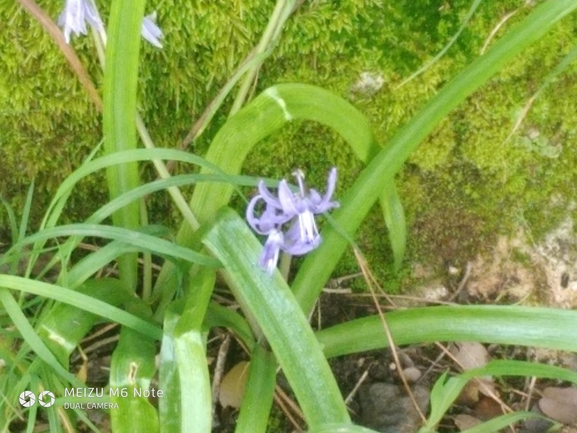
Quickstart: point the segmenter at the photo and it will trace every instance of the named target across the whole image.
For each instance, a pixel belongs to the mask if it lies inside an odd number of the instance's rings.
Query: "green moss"
[[[521,109],[563,57],[575,45],[577,17],[573,14],[446,118],[412,156],[399,178],[399,187],[406,209],[410,232],[408,259],[461,262],[490,243],[495,233],[506,233],[522,220],[538,236],[560,220],[575,192],[577,155],[571,145],[577,133],[573,96],[577,90],[577,68],[572,66],[546,89],[533,105],[520,129],[506,142]],[[450,79],[479,54],[488,36],[505,14],[519,7],[519,1],[483,2],[462,35],[440,61],[406,85],[398,87],[402,80],[436,55],[458,29],[470,6],[470,0],[447,3],[435,0],[388,2],[373,0],[355,0],[344,2],[304,2],[289,20],[279,45],[260,71],[257,92],[277,82],[302,82],[321,85],[350,100],[371,120],[378,143],[384,146],[402,125]],[[30,180],[35,177],[38,185],[33,220],[38,221],[57,186],[101,140],[100,117],[51,39],[28,14],[12,3],[0,11],[0,19],[9,26],[0,34],[2,73],[0,77],[0,159],[4,176],[0,177],[0,193],[21,210]],[[260,0],[179,3],[171,0],[159,3],[158,21],[165,33],[163,51],[143,43],[140,77],[140,106],[156,145],[175,148],[239,63],[258,41],[274,5]],[[288,176],[296,166],[305,170],[310,184],[323,187],[327,170],[334,165],[339,168],[338,197],[352,184],[362,167],[342,140],[325,127],[303,122],[290,125],[257,146],[245,165],[245,173],[279,178]],[[396,281],[389,266],[392,260],[380,211],[375,207],[359,234],[359,244],[380,281]],[[80,185],[68,206],[66,218],[78,221],[106,198],[103,176],[95,176]],[[102,77],[90,38],[73,38],[73,45],[99,87]],[[202,155],[225,118],[231,103],[230,97],[200,140],[193,144],[193,150]],[[363,71],[382,78],[382,89],[363,94],[354,90]],[[165,196],[157,196],[149,202],[153,209],[152,221],[166,222],[172,211]],[[350,253],[342,261],[336,273],[342,275],[359,269]],[[524,7],[495,34],[498,38],[531,11]],[[53,18],[59,15],[62,1],[41,4]],[[109,4],[100,4],[102,16],[107,16]],[[6,215],[0,210],[0,226],[5,225]],[[154,177],[149,170],[144,178]]]

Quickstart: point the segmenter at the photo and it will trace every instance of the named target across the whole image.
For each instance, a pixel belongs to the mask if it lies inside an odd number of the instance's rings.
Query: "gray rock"
[[[359,391],[359,395],[361,410],[361,424],[365,426],[384,433],[416,433],[421,425],[421,419],[411,400],[407,395],[403,387],[391,384],[379,383],[363,386]],[[429,402],[429,390],[422,386],[415,386],[412,391],[422,412],[427,413]]]

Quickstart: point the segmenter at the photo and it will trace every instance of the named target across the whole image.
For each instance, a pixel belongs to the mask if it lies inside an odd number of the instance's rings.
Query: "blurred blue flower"
[[[262,268],[266,270],[269,275],[273,273],[276,268],[279,256],[279,253],[284,241],[283,233],[280,230],[275,229],[271,230],[265,243],[263,249],[263,251],[259,259],[259,264]]]
[[[104,27],[95,5],[92,0],[66,0],[64,10],[59,18],[58,23],[63,29],[66,42],[70,43],[70,33],[73,32],[77,36],[81,34],[86,35],[87,33],[86,22],[97,30],[97,31],[102,32]]]
[[[248,222],[257,233],[268,236],[259,264],[270,273],[274,272],[280,250],[292,255],[303,255],[318,247],[321,241],[314,215],[325,213],[329,210],[339,206],[338,202],[331,200],[337,180],[337,170],[334,168],[330,171],[326,193],[322,196],[314,189],[307,190],[304,180],[304,174],[300,169],[293,173],[297,180],[299,187],[299,193],[293,193],[285,180],[281,181],[278,188],[278,198],[269,191],[261,180],[258,186],[259,193],[250,201],[246,214]],[[256,215],[256,208],[260,201],[265,205],[260,217]],[[282,231],[285,224],[289,225],[288,231]]]
[[[159,38],[163,38],[163,33],[156,23],[156,12],[153,13],[144,17],[142,27],[142,37],[154,46],[158,48],[163,48]]]
[[[66,43],[70,43],[70,34],[73,33],[77,36],[87,34],[87,23],[100,33],[102,38],[106,43],[106,35],[104,26],[93,0],[66,0],[64,10],[60,16],[57,24],[63,28],[64,36]],[[156,23],[156,12],[144,17],[142,23],[141,34],[143,38],[156,47],[163,48],[160,39],[164,36],[161,30]]]

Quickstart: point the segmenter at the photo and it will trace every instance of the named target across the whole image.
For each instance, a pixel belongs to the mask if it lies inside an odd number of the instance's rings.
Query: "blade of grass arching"
[[[153,339],[143,338],[143,335],[123,326],[118,344],[112,355],[110,371],[110,389],[115,390],[122,390],[111,398],[112,402],[119,407],[110,411],[112,430],[116,433],[158,433],[159,429],[158,415],[156,410],[150,402],[144,392],[149,390],[151,382],[156,370],[155,363],[156,348]]]
[[[267,89],[234,116],[229,119],[216,135],[206,155],[206,160],[219,166],[222,170],[231,175],[239,173],[247,154],[257,143],[285,125],[288,121],[299,120],[312,120],[332,128],[344,138],[361,161],[367,162],[378,152],[368,120],[354,107],[344,99],[328,91],[315,86],[302,84],[280,84]],[[201,223],[208,221],[214,216],[217,210],[228,203],[233,191],[230,186],[221,184],[201,184],[195,189],[190,205]],[[179,241],[186,239],[184,227],[179,234]],[[204,168],[200,172],[207,172]]]
[[[136,252],[140,250],[136,247],[117,241],[113,241],[79,260],[66,274],[61,274],[59,278],[59,282],[72,290],[84,282],[111,262],[124,253],[129,252]],[[79,242],[78,237],[71,237],[58,249],[64,254],[70,254]],[[166,230],[164,227],[152,226],[141,228],[141,232],[154,236],[159,236],[166,235]],[[51,266],[58,261],[58,257],[56,256],[47,266]]]
[[[108,25],[108,39],[106,47],[106,65],[104,69],[103,102],[103,121],[104,149],[108,155],[120,150],[137,149],[135,124],[140,40],[140,36],[144,12],[145,0],[113,0]],[[107,171],[108,186],[110,197],[114,198],[123,193],[138,186],[140,182],[137,164],[131,163],[112,166]],[[137,278],[137,254],[127,254],[120,259],[119,264],[121,278],[132,290],[136,290]],[[113,218],[114,225],[130,229],[136,229],[140,226],[138,204],[134,203],[115,214]]]
[[[547,420],[547,418],[534,412],[514,412],[499,416],[469,429],[463,431],[462,433],[491,433],[501,431],[506,427],[523,420],[539,418]]]
[[[15,290],[40,296],[60,302],[68,304],[133,329],[138,332],[152,339],[160,340],[162,337],[162,333],[161,329],[145,320],[107,303],[70,289],[52,284],[37,281],[15,276],[0,274],[0,288]]]
[[[386,315],[387,323],[396,344],[401,345],[440,341],[474,341],[486,343],[509,344],[540,347],[558,350],[577,351],[577,311],[543,308],[508,306],[448,306],[419,308],[392,312]],[[331,357],[388,347],[388,342],[382,328],[382,322],[378,316],[369,316],[319,331],[317,335],[327,357]]]
[[[210,267],[218,267],[220,264],[216,259],[177,245],[169,241],[137,231],[130,230],[123,228],[110,226],[91,224],[71,224],[62,226],[42,230],[26,238],[21,244],[27,244],[51,239],[60,237],[75,236],[79,236],[83,237],[90,236],[116,240],[132,246],[137,247],[141,250],[152,252],[163,256],[181,259],[194,263]]]
[[[408,83],[434,65],[451,47],[457,40],[462,32],[465,28],[471,19],[480,4],[481,4],[482,0],[474,0],[462,23],[460,28],[443,49],[432,59],[407,78],[400,83],[395,89],[397,89]]]
[[[308,424],[312,427],[329,422],[349,423],[350,419],[335,379],[307,320],[286,283],[278,271],[271,275],[258,266],[258,257],[262,249],[261,245],[241,218],[230,209],[224,208],[218,213],[215,223],[207,229],[204,235],[203,242],[213,255],[221,260],[225,269],[223,273],[228,284],[248,319],[266,338],[271,347],[301,406]]]
[[[248,176],[231,176],[220,174],[193,174],[191,175],[181,175],[151,182],[140,186],[123,194],[107,203],[91,215],[86,221],[86,223],[99,223],[119,209],[134,201],[146,196],[151,193],[175,187],[193,184],[199,182],[228,182],[238,186],[257,186],[258,180]],[[70,237],[60,248],[64,255],[69,254],[78,246],[82,239],[81,237]],[[137,250],[124,245],[118,255],[131,252],[136,252]],[[59,257],[55,256],[44,269],[49,269],[57,263]],[[69,276],[68,278],[69,288],[80,283]],[[276,186],[278,182],[275,180],[265,180],[266,186]],[[146,226],[139,231],[149,234],[159,235],[160,233],[149,231]],[[85,277],[92,275],[93,272],[89,272]],[[103,264],[109,263],[106,260]],[[95,267],[94,270],[100,269]]]
[[[201,182],[229,183],[236,186],[254,186],[258,185],[259,180],[248,176],[232,176],[217,174],[193,174],[191,175],[179,175],[164,179],[151,182],[129,191],[116,198],[100,208],[86,220],[86,223],[99,223],[109,216],[114,212],[130,203],[155,192],[165,190],[174,186],[182,186],[194,184]],[[268,181],[264,183],[273,186],[277,186],[279,181]]]
[[[444,118],[452,110],[488,80],[528,46],[541,38],[562,18],[577,8],[577,3],[572,0],[547,1],[536,7],[524,20],[506,34],[483,55],[477,59],[451,81],[432,99],[398,132],[388,145],[375,156],[363,171],[341,201],[341,207],[334,212],[333,217],[340,227],[353,235],[382,191],[382,186],[391,179],[421,142]],[[304,260],[292,285],[293,291],[305,312],[310,311],[324,285],[347,246],[346,240],[332,227],[326,227],[323,231],[323,244]]]
[[[256,345],[251,354],[249,372],[238,419],[236,424],[235,433],[265,433],[267,427],[272,406],[276,382],[276,377],[277,363],[272,353],[260,345]]]
[[[68,273],[66,279],[60,280],[62,284],[71,289],[74,289],[108,265],[120,255],[129,252],[137,252],[138,248],[118,242],[114,241],[101,248],[78,261]]]
[[[104,168],[111,168],[117,165],[129,165],[137,161],[162,160],[173,160],[201,166],[206,168],[205,172],[210,172],[222,175],[224,177],[229,176],[217,166],[206,161],[205,159],[189,153],[177,150],[167,149],[131,149],[116,152],[93,160],[89,160],[67,177],[60,185],[54,197],[51,202],[41,225],[41,228],[51,227],[55,226],[60,216],[72,189],[76,184],[85,177]]]
[[[230,175],[238,174],[248,153],[257,143],[282,127],[288,122],[295,120],[311,120],[330,127],[340,134],[361,161],[367,163],[378,151],[368,120],[357,109],[344,99],[326,90],[312,85],[296,84],[281,84],[268,88],[241,110],[229,119],[216,135],[206,155],[206,160],[216,165]],[[217,210],[228,203],[233,191],[230,185],[216,184],[200,184],[195,189],[190,202],[190,207],[200,223],[211,221]],[[169,264],[162,269],[156,283],[157,287],[167,288],[176,285],[172,278],[172,271]],[[182,225],[177,236],[177,243],[184,245],[192,245],[193,233],[189,225]],[[204,166],[200,172],[205,173],[212,171]]]
[[[9,291],[4,288],[0,288],[0,302],[6,312],[10,317],[14,325],[18,330],[22,338],[37,355],[42,360],[47,364],[59,375],[75,387],[81,387],[84,385],[78,379],[62,366],[54,354],[49,350],[32,326]],[[1,281],[0,287],[4,287]]]

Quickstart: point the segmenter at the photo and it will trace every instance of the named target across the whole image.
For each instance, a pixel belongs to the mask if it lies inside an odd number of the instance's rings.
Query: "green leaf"
[[[276,382],[277,363],[272,353],[260,345],[256,345],[251,355],[248,378],[236,427],[235,433],[265,433],[267,427],[272,406]]]
[[[20,277],[0,274],[0,287],[33,294],[64,303],[68,304],[118,323],[122,324],[135,330],[153,339],[160,340],[162,336],[162,331],[156,326],[136,316],[90,296],[56,285],[28,279]]]
[[[281,128],[288,122],[303,120],[311,120],[330,127],[343,137],[360,160],[367,164],[379,149],[375,142],[368,119],[344,99],[328,91],[315,86],[300,84],[279,84],[265,90],[236,114],[229,119],[216,135],[206,155],[206,160],[231,175],[238,174],[247,155],[260,141]],[[212,221],[217,210],[228,203],[233,191],[231,185],[211,183],[201,183],[195,189],[189,205],[200,223]],[[178,232],[177,243],[184,245],[193,245],[193,237],[192,230],[188,224],[183,224]],[[157,281],[157,287],[167,287],[175,284],[170,265],[164,267]],[[404,250],[397,245],[404,230],[404,219],[396,218],[394,227],[397,237],[394,250],[396,254]],[[385,212],[398,215],[397,209],[400,204],[384,198],[382,205],[385,209],[394,206]],[[392,184],[392,180],[381,182],[382,192],[387,195],[388,186]],[[202,173],[211,172],[209,168],[203,167]],[[396,256],[396,260],[400,263],[401,257]]]
[[[136,149],[136,127],[135,123],[136,113],[140,36],[144,14],[145,0],[113,0],[108,23],[108,40],[106,48],[106,61],[104,75],[103,108],[103,122],[104,148],[106,153],[110,154],[120,150]],[[137,187],[140,183],[137,164],[131,163],[110,167],[107,171],[109,193],[112,199],[127,191]],[[139,207],[135,202],[114,214],[113,221],[116,226],[135,230],[140,226]],[[126,254],[121,259],[119,264],[122,280],[135,291],[137,282],[137,254]]]
[[[405,252],[407,234],[405,216],[402,204],[395,185],[392,181],[387,184],[381,196],[381,201],[385,222],[389,231],[389,237],[393,252],[395,268],[397,271],[401,267]]]
[[[37,327],[39,335],[51,351],[55,354],[62,365],[68,368],[69,357],[72,352],[93,326],[98,316],[88,313],[84,310],[68,304],[60,303],[53,306],[42,318]],[[106,303],[113,306],[118,306],[129,299],[130,295],[118,280],[107,279],[89,281],[81,286],[77,292]]]
[[[113,239],[138,248],[143,251],[147,251],[164,256],[177,258],[210,267],[219,267],[219,262],[213,258],[196,252],[190,249],[176,245],[172,242],[137,231],[129,230],[125,228],[93,224],[71,224],[62,226],[42,230],[24,239],[20,244],[27,244],[46,240],[59,237],[72,236],[93,236],[108,239]]]
[[[257,264],[262,247],[245,223],[238,215],[225,207],[218,214],[214,225],[208,229],[204,235],[203,242],[215,257],[220,259],[225,269],[224,277],[257,335],[263,335],[272,349],[300,404],[308,424],[312,427],[330,422],[350,423],[347,410],[329,366],[300,307],[279,272],[270,275]]]
[[[399,345],[441,341],[475,341],[487,343],[508,344],[542,347],[558,350],[577,351],[577,311],[556,309],[509,306],[443,306],[437,307],[416,308],[388,313],[386,319],[395,343]],[[380,317],[376,315],[354,320],[319,331],[317,335],[327,357],[331,357],[388,347],[388,343]]]
[[[531,44],[541,39],[557,22],[577,8],[577,3],[572,0],[557,0],[544,2],[534,8],[533,12],[492,46],[485,54],[476,60],[440,90],[393,138],[383,150],[373,158],[341,200],[341,206],[333,215],[340,228],[344,228],[352,237],[381,193],[383,185],[388,183],[401,168],[409,156],[429,133],[457,106]],[[301,266],[292,286],[295,295],[305,312],[309,312],[323,287],[347,246],[346,240],[333,227],[327,227],[322,231],[323,242],[318,249],[307,257]]]
[[[110,399],[119,407],[110,411],[112,430],[116,433],[129,433],[134,432],[155,433],[159,431],[158,415],[156,410],[148,400],[144,393],[149,390],[155,371],[155,361],[156,349],[154,341],[131,329],[124,327],[121,332],[119,342],[112,356],[110,371],[110,389],[115,390],[124,390],[126,394],[115,395]]]
[[[212,414],[211,387],[202,329],[202,325],[216,280],[216,275],[213,269],[205,269],[191,281],[185,300],[176,301],[168,308],[165,317],[164,335],[161,350],[161,388],[164,392],[164,397],[159,403],[162,432],[170,433],[187,432],[210,433]]]

